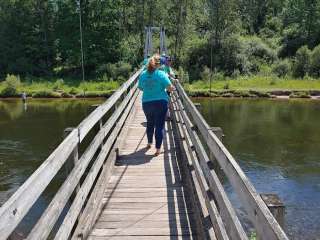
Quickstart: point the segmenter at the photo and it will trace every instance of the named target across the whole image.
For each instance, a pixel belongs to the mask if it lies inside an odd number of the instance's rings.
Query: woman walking
[[[155,156],[159,155],[163,139],[165,119],[168,108],[168,104],[169,98],[166,90],[170,92],[173,88],[167,74],[157,68],[161,67],[160,66],[160,55],[155,55],[150,59],[146,69],[140,76],[138,84],[138,88],[143,91],[142,100],[143,110],[145,114],[147,121],[147,137],[148,141],[147,148],[150,149],[153,141],[153,135],[155,135],[155,145],[156,149]]]

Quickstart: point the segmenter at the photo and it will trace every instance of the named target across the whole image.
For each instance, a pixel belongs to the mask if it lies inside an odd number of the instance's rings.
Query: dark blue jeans
[[[153,141],[153,135],[155,135],[156,147],[158,149],[160,149],[163,140],[164,128],[165,121],[166,115],[168,108],[168,102],[164,100],[155,100],[157,101],[152,101],[143,103],[143,110],[145,114],[147,121],[147,135],[148,143],[152,143]]]

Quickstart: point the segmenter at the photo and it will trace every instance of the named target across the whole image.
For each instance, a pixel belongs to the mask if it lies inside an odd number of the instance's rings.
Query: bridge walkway
[[[140,97],[138,97],[124,127],[123,140],[119,150],[119,156],[114,167],[103,197],[104,207],[90,234],[88,239],[92,240],[101,239],[190,239],[196,239],[196,233],[193,213],[186,188],[183,186],[182,177],[180,173],[173,135],[170,122],[166,122],[165,135],[163,145],[163,149],[160,155],[155,157],[153,148],[148,150],[146,148],[147,141],[145,130],[145,119],[142,108]]]

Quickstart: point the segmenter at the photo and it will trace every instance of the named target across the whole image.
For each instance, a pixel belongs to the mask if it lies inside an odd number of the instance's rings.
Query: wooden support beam
[[[260,194],[260,195],[262,199],[265,203],[270,211],[277,221],[282,228],[284,228],[285,214],[285,206],[277,194],[272,194],[268,193],[270,194]]]

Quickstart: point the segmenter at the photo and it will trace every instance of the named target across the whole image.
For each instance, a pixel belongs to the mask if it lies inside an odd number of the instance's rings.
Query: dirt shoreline
[[[217,98],[262,98],[285,99],[294,99],[298,98],[320,100],[320,90],[272,90],[268,91],[250,90],[214,90],[210,92],[209,90],[186,90],[187,94],[191,97]],[[40,95],[36,97],[32,96],[27,96],[28,99],[75,99],[73,100],[82,99],[107,98],[111,96],[114,91],[106,93],[100,93],[98,92],[84,95],[82,94],[76,95],[64,94],[44,96]],[[20,94],[15,96],[10,96],[6,97],[0,96],[0,100],[13,99],[21,99]]]
[[[189,96],[194,97],[201,97],[218,98],[216,97],[223,98],[263,98],[286,99],[291,99],[300,98],[309,99],[313,99],[320,100],[320,90],[272,90],[268,91],[250,90],[214,90],[210,92],[209,90],[186,90]]]

